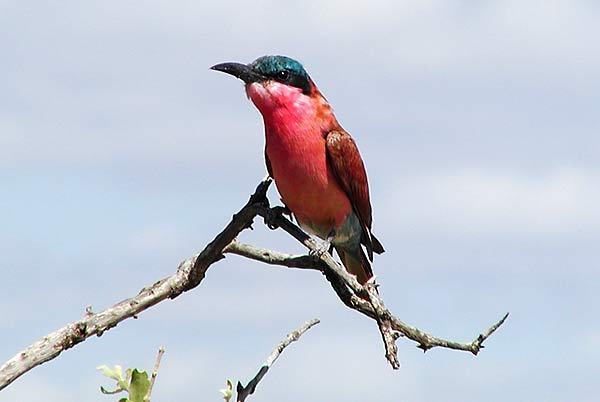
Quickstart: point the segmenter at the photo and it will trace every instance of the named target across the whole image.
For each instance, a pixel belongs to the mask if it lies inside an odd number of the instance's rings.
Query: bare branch
[[[293,342],[298,340],[300,336],[310,329],[312,327],[320,322],[320,320],[315,318],[305,323],[299,328],[287,335],[285,339],[279,343],[266,360],[265,362],[253,379],[244,387],[239,381],[237,385],[237,402],[244,402],[249,395],[253,394],[258,384],[286,347]]]
[[[209,266],[222,258],[222,251],[241,231],[250,226],[257,213],[258,209],[268,205],[266,194],[272,179],[266,179],[260,183],[248,202],[232,219],[225,229],[215,237],[213,241],[204,248],[200,254],[184,260],[179,266],[175,274],[161,280],[146,288],[142,289],[137,296],[124,300],[99,313],[95,314],[88,308],[84,317],[65,326],[45,336],[16,355],[0,367],[0,391],[20,376],[35,367],[56,357],[61,353],[94,335],[100,336],[106,331],[114,327],[123,320],[136,316],[143,311],[164,300],[175,298],[184,292],[193,289],[202,281]]]
[[[150,383],[146,394],[144,398],[144,402],[150,402],[152,390],[157,376],[161,361],[162,357],[164,354],[165,350],[163,346],[161,346],[158,351],[157,357],[155,363],[153,370],[151,374]]]
[[[0,390],[31,369],[58,356],[62,352],[82,342],[93,335],[99,336],[125,319],[133,317],[163,300],[176,298],[181,294],[198,286],[210,265],[224,257],[223,253],[234,253],[273,265],[280,265],[296,268],[316,269],[323,273],[342,302],[348,306],[375,320],[378,324],[386,350],[386,357],[395,369],[399,367],[395,340],[400,336],[404,336],[418,343],[418,347],[426,351],[434,347],[441,347],[472,352],[475,356],[483,347],[482,343],[504,323],[508,314],[470,343],[459,343],[438,338],[404,323],[393,315],[385,307],[374,284],[362,285],[326,252],[319,257],[309,256],[292,256],[236,242],[235,237],[243,230],[250,227],[256,215],[261,215],[271,228],[279,226],[311,250],[317,251],[317,244],[297,226],[281,215],[281,208],[270,209],[265,193],[272,181],[268,178],[262,181],[248,202],[232,219],[223,231],[197,255],[183,261],[174,274],[140,291],[138,295],[120,302],[95,315],[88,307],[84,317],[50,333],[20,352],[0,367]]]
[[[229,253],[239,255],[251,259],[272,265],[286,266],[292,268],[309,269],[322,270],[322,264],[319,259],[307,254],[301,255],[291,255],[268,249],[259,248],[252,245],[239,242],[237,239],[235,239],[222,250],[224,254]]]
[[[297,268],[314,269],[323,272],[342,302],[351,308],[377,321],[380,329],[386,350],[386,357],[394,368],[398,365],[396,348],[391,346],[398,337],[404,336],[418,343],[418,347],[426,351],[435,347],[439,347],[470,352],[476,356],[483,347],[482,343],[498,329],[508,317],[508,313],[500,320],[470,343],[463,343],[447,340],[431,335],[405,323],[396,317],[385,307],[374,286],[363,286],[359,284],[354,276],[350,274],[327,254],[322,255],[320,261],[315,261],[315,257],[308,256],[304,258],[264,249],[234,241],[225,248],[224,252],[242,255],[249,258],[271,264]],[[298,227],[282,216],[275,217],[269,216],[270,220],[304,244],[310,250],[316,249],[316,243]],[[270,212],[259,211],[264,216]],[[367,293],[368,300],[364,297],[359,297]]]

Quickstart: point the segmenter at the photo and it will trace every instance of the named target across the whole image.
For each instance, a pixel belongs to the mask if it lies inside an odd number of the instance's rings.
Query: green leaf
[[[232,396],[233,392],[233,384],[231,380],[227,378],[226,383],[226,388],[218,390],[222,393],[225,402],[229,402]]]
[[[150,386],[150,381],[148,375],[146,371],[141,372],[134,368],[131,375],[131,382],[129,386],[129,398],[131,402],[143,402],[144,398],[146,395]]]
[[[97,369],[102,371],[105,376],[115,380],[119,382],[122,378],[122,367],[119,365],[115,365],[114,369],[110,369],[107,365],[102,365],[97,367]]]
[[[117,388],[112,391],[108,391],[101,386],[101,392],[111,394],[117,393],[123,390],[128,390],[128,383],[127,379],[123,378],[122,367],[119,365],[115,365],[113,369],[112,369],[105,365],[101,365],[96,368],[102,371],[103,375],[116,381],[117,383]]]

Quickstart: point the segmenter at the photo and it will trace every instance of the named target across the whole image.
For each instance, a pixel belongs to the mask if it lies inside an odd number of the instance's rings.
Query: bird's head
[[[281,106],[288,107],[305,103],[312,97],[320,94],[316,87],[302,65],[297,61],[289,57],[276,55],[278,56],[263,56],[248,64],[243,64],[230,62],[214,65],[211,69],[231,74],[245,82],[247,95],[259,109],[264,113]]]

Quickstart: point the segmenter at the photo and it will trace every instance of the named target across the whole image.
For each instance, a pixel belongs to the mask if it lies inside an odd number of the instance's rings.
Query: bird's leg
[[[335,235],[336,234],[332,231],[324,241],[317,241],[317,247],[309,252],[309,255],[319,258],[324,254],[328,252],[333,255],[333,246],[332,241]]]
[[[291,218],[291,211],[285,206],[276,206],[268,209],[268,213],[264,217],[264,222],[269,229],[274,230],[278,228],[277,219],[278,218],[284,215],[289,215]]]
[[[367,284],[374,287],[376,291],[379,287],[379,283],[376,282],[377,277],[378,276],[374,275],[368,279],[366,283]]]
[[[373,288],[376,294],[379,294],[379,285],[376,281],[376,275],[372,275],[374,276],[370,277],[364,285],[364,286]]]

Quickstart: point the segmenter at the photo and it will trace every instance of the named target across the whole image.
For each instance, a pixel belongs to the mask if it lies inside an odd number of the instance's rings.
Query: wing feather
[[[351,136],[343,130],[339,129],[330,132],[325,136],[326,142],[327,157],[335,177],[338,179],[341,187],[348,196],[361,224],[362,230],[361,242],[365,245],[369,259],[373,261],[373,252],[380,254],[384,251],[382,245],[373,235],[371,231],[372,223],[372,211],[370,202],[368,182],[365,167],[357,147]]]

